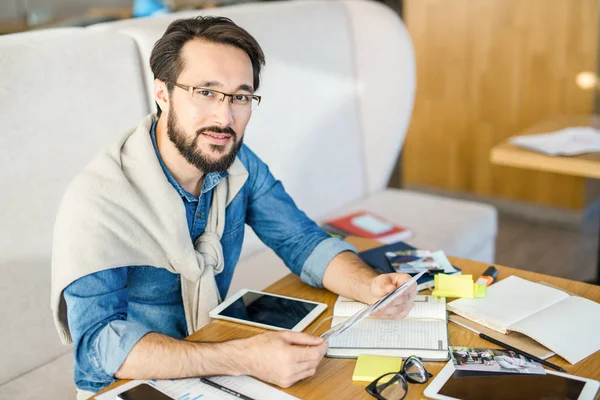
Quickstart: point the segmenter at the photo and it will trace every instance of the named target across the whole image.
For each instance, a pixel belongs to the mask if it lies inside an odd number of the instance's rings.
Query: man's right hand
[[[317,367],[327,350],[327,343],[321,338],[298,332],[284,331],[286,332],[269,332],[238,341],[245,359],[243,363],[248,368],[244,373],[281,387],[286,388],[300,380],[314,375]]]

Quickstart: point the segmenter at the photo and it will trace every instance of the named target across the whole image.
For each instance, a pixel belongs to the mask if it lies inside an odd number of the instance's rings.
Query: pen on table
[[[244,400],[254,400],[254,399],[250,397],[231,389],[221,385],[215,382],[205,378],[199,377],[201,378],[199,378],[201,382],[211,386],[231,395],[232,395]]]
[[[478,333],[480,337],[495,344],[503,347],[516,353],[520,354],[529,358],[535,361],[561,372],[568,372],[560,367],[556,365],[535,356],[518,349],[495,339],[482,333]]]

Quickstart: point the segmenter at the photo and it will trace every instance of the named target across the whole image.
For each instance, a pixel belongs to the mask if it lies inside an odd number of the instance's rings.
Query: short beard
[[[194,166],[205,174],[213,172],[220,172],[228,170],[234,161],[243,143],[243,137],[237,140],[237,134],[232,128],[228,127],[223,128],[218,126],[204,127],[197,131],[194,138],[188,139],[178,126],[174,110],[169,110],[167,122],[167,133],[170,140],[176,147],[181,155],[185,158],[187,162]],[[234,143],[230,151],[214,161],[211,160],[200,151],[197,146],[198,139],[203,132],[210,132],[230,134]],[[211,144],[210,148],[215,151],[221,153],[225,153],[225,147]]]

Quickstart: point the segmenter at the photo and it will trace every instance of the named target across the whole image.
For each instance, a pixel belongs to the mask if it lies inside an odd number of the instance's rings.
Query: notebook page
[[[428,295],[418,295],[415,297],[414,306],[406,318],[427,319],[433,319],[446,320],[446,302],[445,298],[438,298]]]
[[[600,350],[600,304],[587,299],[575,296],[571,296],[562,301],[510,326],[510,329],[524,334],[536,340],[573,364]]]
[[[438,298],[428,295],[416,295],[414,305],[407,318],[416,318],[437,319],[446,320],[445,298]],[[351,316],[368,306],[363,303],[351,300],[340,295],[334,306],[333,316],[347,317]]]
[[[330,348],[392,349],[431,350],[447,350],[448,346],[447,339],[447,325],[445,321],[427,320],[395,320],[365,319],[349,330],[333,338],[329,344]]]
[[[529,316],[570,296],[559,290],[520,278],[516,276],[510,276],[488,287],[486,297],[473,299],[465,298],[456,300],[448,303],[447,309],[466,318],[505,334],[508,327]]]
[[[367,307],[368,305],[364,303],[353,300],[339,295],[334,305],[333,315],[338,316],[342,316],[347,317],[351,316]]]

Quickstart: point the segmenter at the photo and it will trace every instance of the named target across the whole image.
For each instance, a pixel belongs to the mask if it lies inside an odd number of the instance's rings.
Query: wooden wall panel
[[[489,163],[489,149],[506,138],[520,133],[540,120],[559,114],[590,114],[593,108],[593,92],[580,89],[575,84],[575,75],[582,70],[595,71],[598,30],[598,0],[405,0],[404,17],[414,44],[417,63],[417,91],[413,116],[404,148],[402,172],[405,183],[506,198],[580,210],[584,204],[584,179],[496,166]]]

